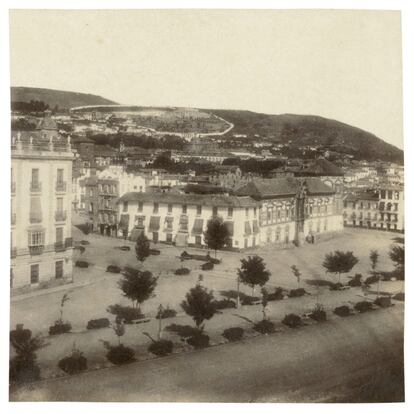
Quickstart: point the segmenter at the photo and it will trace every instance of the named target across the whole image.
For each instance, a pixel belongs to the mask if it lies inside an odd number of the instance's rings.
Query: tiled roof
[[[309,195],[320,194],[333,194],[334,190],[329,187],[316,178],[310,177],[301,180],[301,179],[290,177],[281,177],[283,178],[265,179],[255,179],[243,186],[237,190],[237,195],[251,196],[256,199],[283,196],[295,196],[302,182],[305,183]]]
[[[244,196],[239,197],[233,196],[208,195],[194,194],[184,194],[162,193],[149,193],[131,192],[125,194],[118,199],[118,203],[134,201],[147,202],[156,202],[162,204],[175,204],[198,205],[203,205],[229,207],[250,207],[256,206],[259,204],[250,197]]]

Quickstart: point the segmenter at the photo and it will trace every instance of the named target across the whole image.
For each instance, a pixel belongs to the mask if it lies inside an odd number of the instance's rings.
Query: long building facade
[[[58,283],[72,280],[72,238],[71,234],[72,164],[74,157],[69,138],[65,139],[58,137],[56,125],[48,113],[39,126],[37,131],[20,133],[12,137],[11,158],[11,257],[10,281],[12,289],[28,285],[36,285],[58,279]]]

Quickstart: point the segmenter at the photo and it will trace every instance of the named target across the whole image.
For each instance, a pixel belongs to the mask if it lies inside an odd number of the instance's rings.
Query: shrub
[[[374,304],[380,307],[384,308],[389,307],[392,305],[391,301],[391,297],[387,296],[380,296],[382,297],[377,297],[374,302]]]
[[[130,251],[131,249],[131,247],[126,245],[122,245],[124,246],[120,246],[119,249],[123,251]]]
[[[214,268],[214,264],[210,261],[211,262],[206,262],[201,265],[201,270],[207,271],[208,270],[212,270]]]
[[[157,313],[156,319],[163,319],[175,317],[177,315],[177,311],[168,307],[163,309]]]
[[[396,294],[393,297],[394,300],[403,301],[405,301],[405,294],[401,292]]]
[[[222,336],[230,342],[237,341],[241,340],[244,334],[244,332],[243,328],[237,327],[233,327],[224,330]]]
[[[87,324],[87,328],[88,330],[95,329],[106,328],[110,326],[110,322],[108,318],[98,318],[100,319],[95,319],[89,320]]]
[[[72,375],[78,373],[87,369],[87,360],[79,350],[73,348],[72,354],[58,361],[58,367],[66,373]]]
[[[351,313],[349,306],[345,305],[334,308],[334,312],[335,314],[342,317],[346,317],[350,315]]]
[[[300,297],[305,295],[306,293],[305,289],[301,288],[296,288],[298,289],[291,289],[288,296],[291,297]]]
[[[330,286],[330,290],[333,291],[338,291],[342,289],[343,288],[343,284],[338,282],[339,283],[334,283]]]
[[[369,285],[377,283],[379,280],[379,276],[375,275],[371,276],[369,276],[369,277],[365,279],[364,283],[367,285]]]
[[[302,322],[301,317],[293,313],[289,314],[287,314],[282,321],[282,323],[291,328],[296,328],[300,326],[301,326]]]
[[[134,356],[134,352],[131,348],[127,347],[122,344],[115,346],[108,346],[108,352],[106,356],[108,360],[112,363],[116,365],[120,365],[125,364],[131,362],[135,359]]]
[[[268,293],[267,297],[268,301],[283,300],[284,296],[283,289],[279,287],[277,287],[273,293]]]
[[[79,250],[82,255],[85,251],[86,250],[84,246],[74,246],[74,250]]]
[[[75,262],[75,266],[78,267],[83,268],[87,268],[89,267],[89,263],[86,261],[79,261],[79,260]]]
[[[175,271],[175,275],[186,275],[190,274],[190,269],[183,267],[181,268],[180,268],[176,270]]]
[[[252,305],[258,302],[260,302],[261,298],[255,296],[243,295],[241,297],[241,304],[244,305]]]
[[[131,323],[132,321],[145,318],[145,316],[141,311],[139,308],[135,308],[128,306],[124,306],[117,304],[113,305],[110,305],[107,309],[108,312],[114,315],[122,320],[126,323]]]
[[[79,244],[84,245],[90,245],[90,242],[86,240],[83,240],[79,242],[81,243]]]
[[[362,286],[362,274],[355,274],[355,275],[348,283],[349,286],[354,287],[358,287]]]
[[[262,320],[254,325],[253,329],[258,332],[262,334],[270,334],[275,332],[275,328],[274,323],[268,320]]]
[[[221,260],[216,258],[210,257],[212,256],[207,255],[206,257],[206,261],[207,260],[213,264],[214,265],[220,264],[221,262]]]
[[[121,268],[119,266],[115,265],[108,265],[106,271],[112,273],[117,273],[117,274],[121,272]]]
[[[15,357],[10,360],[9,365],[9,378],[10,382],[30,382],[35,381],[40,379],[40,368],[33,362],[28,363],[24,360],[17,357]]]
[[[156,249],[150,249],[150,255],[154,255],[156,256],[161,254],[160,250]]]
[[[173,342],[169,340],[162,340],[164,339],[157,341],[151,343],[148,348],[148,351],[158,356],[164,356],[172,353],[173,347]]]
[[[66,333],[71,331],[72,327],[70,323],[68,322],[63,322],[62,320],[58,320],[54,322],[56,323],[55,324],[49,327],[49,335],[56,335]]]
[[[187,343],[195,348],[203,348],[209,346],[209,341],[210,339],[208,335],[201,333],[197,333],[187,339]]]
[[[215,300],[213,301],[213,305],[217,310],[233,308],[236,308],[236,304],[233,300],[229,299],[224,299],[220,300]]]
[[[183,251],[180,256],[182,258],[180,259],[186,260],[191,259],[192,256],[188,253],[185,251]]]
[[[310,318],[312,318],[314,320],[319,322],[326,321],[327,318],[326,313],[322,305],[318,304],[317,304],[312,312],[311,311]]]
[[[361,301],[357,303],[356,303],[354,307],[354,309],[361,313],[368,312],[366,311],[372,310],[372,302],[366,301]]]

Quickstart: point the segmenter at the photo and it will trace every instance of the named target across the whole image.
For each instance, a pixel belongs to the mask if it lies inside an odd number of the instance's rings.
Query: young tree
[[[199,284],[197,284],[194,288],[190,289],[190,291],[186,294],[186,298],[181,304],[182,309],[190,316],[191,316],[200,332],[202,332],[204,328],[203,322],[212,318],[216,312],[216,308],[213,302],[214,298],[212,291],[208,291],[206,288]]]
[[[347,273],[352,270],[353,267],[358,263],[358,259],[354,256],[352,251],[345,252],[336,250],[337,251],[326,254],[323,264],[322,264],[326,271],[330,273],[336,273],[338,276],[338,280],[340,284],[340,278],[342,273]]]
[[[141,262],[144,262],[146,258],[150,255],[150,242],[143,232],[139,234],[139,235],[136,242],[135,249],[137,260]]]
[[[292,265],[291,268],[293,275],[297,280],[298,286],[299,289],[300,287],[300,285],[301,273],[298,268],[294,265]]]
[[[267,288],[262,288],[262,300],[261,305],[262,303],[262,308],[263,320],[267,320],[268,318],[267,314],[268,308],[268,301],[269,303],[268,297],[268,293],[266,289]]]
[[[206,230],[204,233],[204,241],[207,246],[215,251],[215,256],[216,258],[217,250],[221,249],[225,246],[229,244],[230,240],[230,235],[229,231],[227,227],[221,218],[217,217],[208,221]]]
[[[377,278],[377,298],[379,295],[380,281],[380,277],[377,273],[376,270],[378,262],[379,256],[378,251],[376,250],[371,250],[370,252],[370,256],[369,256],[371,264],[371,274],[375,277]]]
[[[399,245],[395,244],[391,246],[389,254],[390,259],[393,261],[396,268],[404,273],[405,267],[405,246],[403,245]]]
[[[246,259],[241,259],[241,267],[237,271],[240,282],[251,287],[252,287],[252,294],[254,294],[256,284],[262,287],[268,282],[270,276],[270,272],[266,268],[263,258],[256,255],[254,256],[250,256]]]
[[[114,332],[118,338],[118,344],[120,347],[121,343],[121,338],[125,333],[125,328],[124,323],[122,319],[117,317],[115,320],[114,324],[112,326]]]
[[[136,269],[130,268],[126,268],[123,273],[123,278],[117,283],[122,291],[124,296],[131,300],[134,308],[138,307],[139,310],[143,302],[153,296],[153,292],[157,284],[158,277],[153,277],[152,272],[146,271],[141,271]]]

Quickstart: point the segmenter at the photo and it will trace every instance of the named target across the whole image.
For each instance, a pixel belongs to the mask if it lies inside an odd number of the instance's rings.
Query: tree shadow
[[[404,237],[396,236],[398,237],[394,237],[392,240],[397,243],[404,244],[405,242],[405,241]]]
[[[83,223],[79,224],[76,224],[75,227],[79,229],[84,235],[88,235],[90,233],[91,229],[89,224],[87,223]]]
[[[323,287],[324,286],[331,287],[335,285],[336,284],[332,282],[327,280],[321,279],[306,279],[305,281],[308,285],[313,286]]]
[[[199,331],[198,329],[192,326],[188,325],[179,325],[174,323],[169,325],[164,329],[167,331],[175,333],[183,339],[185,339],[196,335],[200,332]]]

